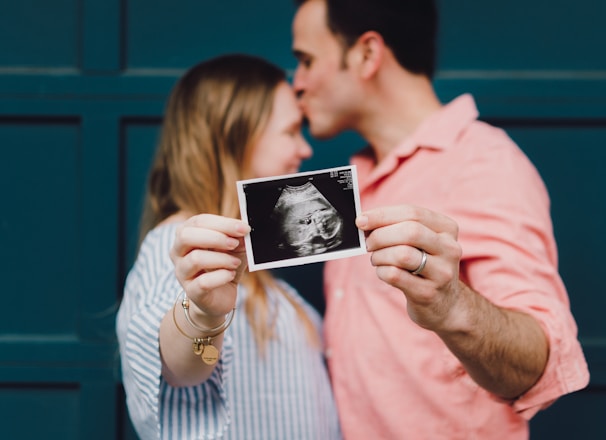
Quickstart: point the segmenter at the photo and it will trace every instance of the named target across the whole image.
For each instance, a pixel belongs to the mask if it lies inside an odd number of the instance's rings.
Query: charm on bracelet
[[[204,336],[198,337],[193,337],[187,334],[178,324],[176,316],[176,307],[180,294],[172,309],[172,315],[174,324],[177,330],[184,336],[192,340],[192,348],[194,355],[199,356],[204,363],[208,365],[212,365],[216,364],[219,358],[219,350],[213,345],[213,339],[225,332],[232,322],[235,312],[235,308],[228,313],[224,322],[220,325],[211,329],[202,329],[191,322],[188,312],[189,304],[187,297],[184,297],[182,304],[188,323],[194,328],[204,334]]]

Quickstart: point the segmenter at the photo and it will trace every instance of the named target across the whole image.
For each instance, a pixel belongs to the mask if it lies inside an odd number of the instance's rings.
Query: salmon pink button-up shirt
[[[548,193],[537,171],[524,154],[503,131],[477,120],[478,113],[472,97],[464,94],[434,114],[377,166],[369,154],[360,153],[351,162],[357,165],[362,209],[401,204],[419,205],[448,215],[459,224],[459,241],[462,247],[461,279],[496,305],[525,312],[536,318],[546,333],[551,348],[545,373],[534,387],[514,402],[504,402],[478,386],[467,374],[460,363],[435,334],[414,324],[407,315],[405,295],[378,279],[367,255],[328,262],[325,266],[327,356],[345,438],[349,440],[363,439],[418,440],[524,439],[528,437],[528,419],[561,395],[583,388],[588,383],[589,373],[577,336],[577,328],[570,311],[568,296],[557,269],[557,250],[553,236]]]

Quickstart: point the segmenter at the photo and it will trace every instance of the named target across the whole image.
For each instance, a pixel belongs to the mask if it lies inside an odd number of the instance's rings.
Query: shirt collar
[[[369,146],[351,158],[353,163],[360,168],[360,176],[366,176],[360,182],[360,190],[393,171],[401,160],[411,155],[419,148],[426,148],[444,150],[452,146],[463,130],[472,122],[478,118],[479,114],[473,97],[469,94],[463,94],[447,104],[431,115],[420,125],[414,133],[397,146],[392,151],[378,166],[374,165],[374,156]]]
[[[459,136],[462,131],[473,121],[477,119],[479,115],[474,99],[470,94],[465,94],[458,97],[444,106],[426,119],[417,129],[415,132],[394,149],[395,156],[401,158],[409,156],[418,148],[428,148],[441,150],[449,148]]]

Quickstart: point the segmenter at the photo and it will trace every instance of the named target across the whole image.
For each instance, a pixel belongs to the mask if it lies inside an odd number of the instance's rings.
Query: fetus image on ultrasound
[[[279,230],[279,239],[277,245],[280,251],[293,254],[293,256],[299,257],[320,254],[337,247],[343,242],[343,218],[333,206],[311,182],[298,186],[285,185],[275,205],[271,216]]]

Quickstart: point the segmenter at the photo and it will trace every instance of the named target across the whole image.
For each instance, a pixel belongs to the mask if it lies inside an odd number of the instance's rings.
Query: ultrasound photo
[[[359,195],[356,170],[354,166],[347,166],[316,171],[267,178],[246,180],[237,182],[239,202],[243,220],[251,226],[251,232],[245,239],[249,267],[250,271],[280,267],[299,265],[314,262],[359,255],[366,252],[363,232],[355,226],[355,218],[360,213]]]

